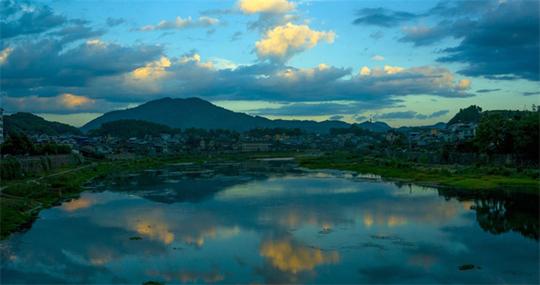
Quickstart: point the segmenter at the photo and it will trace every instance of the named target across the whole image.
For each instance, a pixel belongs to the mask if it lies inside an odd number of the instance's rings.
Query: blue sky
[[[325,120],[329,118],[355,122],[371,118],[383,120],[394,126],[407,125],[424,125],[447,120],[461,108],[475,104],[487,109],[523,109],[540,103],[539,64],[539,2],[525,0],[485,1],[340,1],[241,0],[227,1],[2,1],[0,58],[2,106],[9,113],[24,111],[37,113],[49,119],[81,125],[107,111],[134,106],[143,102],[164,97],[200,97],[230,109],[275,118]]]

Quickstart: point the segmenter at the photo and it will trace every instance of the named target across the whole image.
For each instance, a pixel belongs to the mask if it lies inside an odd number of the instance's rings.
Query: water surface
[[[16,234],[2,244],[1,283],[141,283],[151,280],[170,283],[539,283],[538,196],[483,193],[471,194],[383,182],[340,172],[302,172],[278,165],[268,168],[255,165],[216,165],[204,167],[204,172],[181,165],[161,170],[143,172],[97,182],[96,188],[85,192],[79,198],[43,212],[29,231]],[[475,268],[461,271],[460,266],[471,264]]]

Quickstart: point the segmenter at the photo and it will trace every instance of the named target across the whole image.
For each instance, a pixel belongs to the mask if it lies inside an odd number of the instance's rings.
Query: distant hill
[[[472,105],[464,109],[460,109],[460,111],[451,119],[450,120],[447,125],[450,125],[458,123],[477,123],[479,122],[482,115],[482,108],[479,108],[481,107],[474,105]]]
[[[225,129],[239,131],[245,131],[257,128],[298,128],[304,131],[326,133],[333,128],[338,128],[349,127],[350,125],[344,122],[336,121],[326,121],[322,122],[308,121],[282,120],[272,120],[258,116],[252,116],[242,113],[234,112],[217,106],[207,101],[197,98],[189,98],[185,99],[177,98],[164,98],[145,103],[136,107],[128,109],[109,112],[89,122],[80,129],[86,132],[98,128],[105,123],[120,120],[142,120],[154,123],[165,125],[172,128],[178,128],[183,129],[190,128],[213,129]]]
[[[386,132],[392,129],[389,125],[384,122],[374,122],[366,121],[355,125],[363,129],[370,130],[368,131],[375,132]]]
[[[173,129],[165,125],[159,124],[138,120],[119,120],[117,121],[109,122],[102,124],[99,128],[89,131],[89,135],[94,136],[106,136],[108,135],[122,138],[126,138],[137,137],[142,138],[147,135],[154,136],[158,136],[161,134],[171,134],[178,133],[178,129]]]
[[[43,134],[50,135],[57,135],[70,134],[77,135],[81,134],[80,130],[77,128],[63,123],[47,121],[41,117],[28,113],[19,112],[11,115],[4,116],[4,131],[7,135],[14,133],[23,133],[29,135],[39,135]]]

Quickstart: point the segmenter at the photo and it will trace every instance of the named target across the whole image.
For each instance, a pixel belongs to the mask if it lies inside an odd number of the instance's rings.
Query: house
[[[471,123],[457,123],[449,126],[450,136],[450,141],[462,141],[471,139],[475,137],[476,136],[476,132],[477,124]]]

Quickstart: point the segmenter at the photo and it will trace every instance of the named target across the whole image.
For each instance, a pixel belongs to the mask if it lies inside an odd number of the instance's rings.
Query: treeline
[[[41,155],[50,154],[48,155],[57,154],[67,154],[71,153],[71,148],[67,145],[52,143],[38,144],[34,144],[25,134],[19,133],[11,133],[7,138],[5,142],[0,145],[0,152],[3,156],[4,154],[17,155]]]
[[[515,155],[517,159],[524,161],[530,161],[539,162],[540,113],[538,110],[532,111],[488,111],[483,113],[478,125],[477,131],[474,143],[479,152],[489,154],[510,154]]]
[[[171,128],[165,125],[139,120],[119,120],[114,122],[103,123],[100,128],[92,130],[88,133],[91,136],[111,136],[123,138],[127,138],[136,137],[141,138],[147,136],[158,136],[161,134],[173,134],[180,133],[180,130]]]
[[[47,135],[61,135],[65,134],[80,135],[81,133],[78,128],[65,124],[57,122],[51,122],[30,113],[19,112],[11,115],[4,116],[4,130],[7,135],[17,134],[36,135],[44,134]]]

